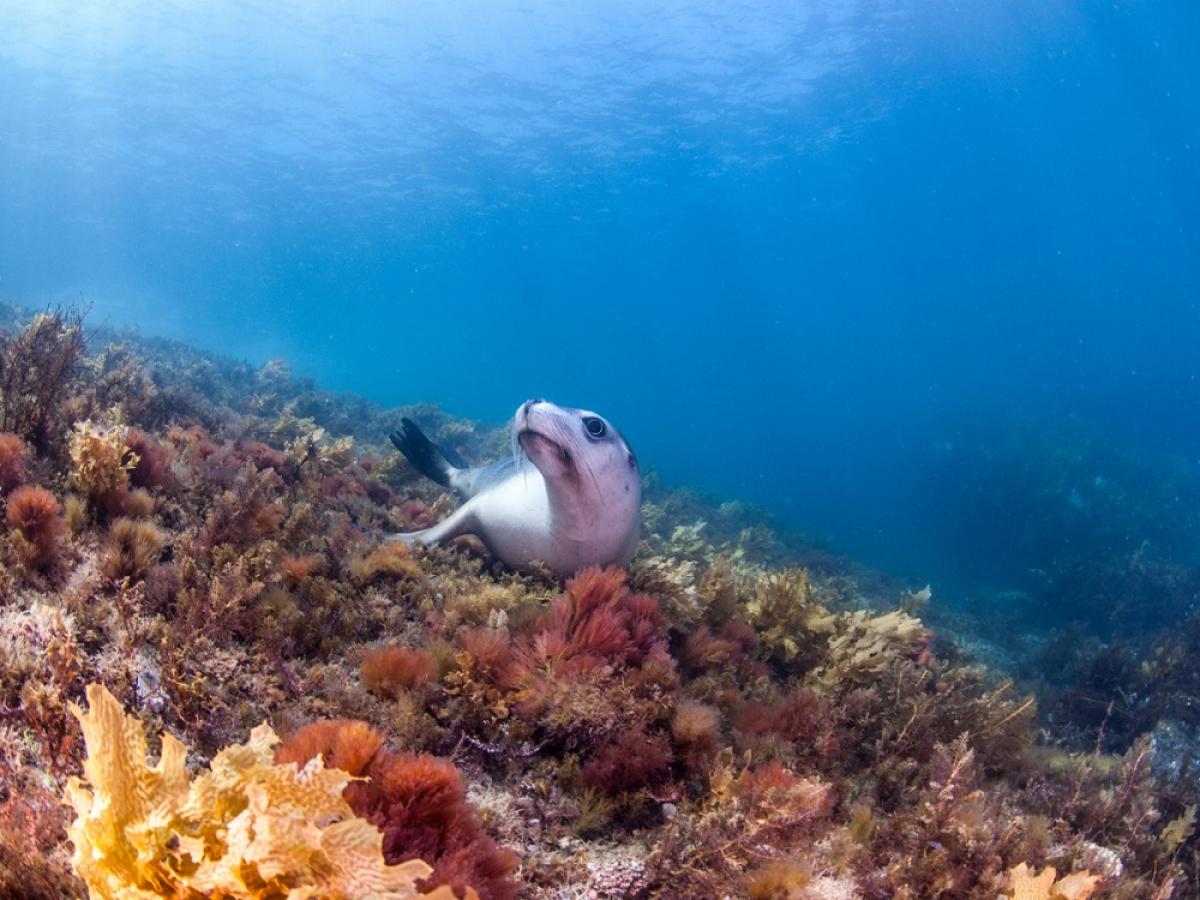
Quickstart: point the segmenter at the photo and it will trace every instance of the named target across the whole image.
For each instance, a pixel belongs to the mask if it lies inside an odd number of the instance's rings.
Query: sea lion
[[[595,412],[558,406],[541,399],[531,399],[518,408],[512,425],[513,457],[484,467],[467,468],[429,440],[411,420],[403,418],[401,429],[389,436],[395,446],[420,473],[460,494],[467,501],[444,521],[422,531],[396,534],[391,538],[408,543],[436,544],[464,534],[476,534],[495,556],[514,569],[527,570],[538,561],[560,575],[569,575],[588,565],[629,565],[639,536],[641,482],[637,459],[617,430]]]

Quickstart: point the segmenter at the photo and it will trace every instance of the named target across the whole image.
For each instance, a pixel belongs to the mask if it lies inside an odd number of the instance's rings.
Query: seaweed
[[[669,744],[662,735],[649,735],[642,729],[632,729],[624,732],[616,738],[598,749],[581,771],[580,778],[583,785],[591,790],[612,795],[660,785],[669,776],[672,754]]]
[[[296,731],[276,750],[276,761],[303,765],[320,755],[325,765],[361,779],[346,786],[345,797],[352,810],[380,829],[383,837],[382,850],[387,863],[394,865],[417,858],[431,863],[432,871],[422,879],[423,885],[447,884],[461,897],[472,887],[482,900],[510,900],[517,892],[509,877],[519,861],[510,851],[501,850],[480,828],[468,803],[457,771],[449,762],[426,755],[396,754],[385,748],[383,736],[361,721],[318,722]]]
[[[394,646],[389,646],[368,651],[364,656],[361,668],[363,682],[367,689],[390,699],[395,699],[402,693],[429,681],[436,673],[436,663],[432,655],[427,651]]]
[[[192,780],[185,770],[186,747],[169,734],[163,736],[160,762],[152,768],[146,761],[146,740],[140,723],[126,716],[117,701],[100,685],[88,689],[89,711],[73,710],[84,731],[88,752],[84,765],[85,781],[74,777],[67,786],[67,799],[78,815],[68,830],[75,849],[72,865],[94,893],[116,896],[272,896],[300,889],[330,897],[351,898],[368,894],[381,898],[452,897],[446,888],[425,894],[415,886],[432,871],[418,858],[399,865],[384,862],[381,833],[351,811],[339,795],[351,778],[342,771],[273,763],[270,749],[278,740],[268,726],[259,726],[246,744],[227,748],[213,759],[210,770]]]
[[[318,754],[366,781],[340,781],[334,800],[378,827],[386,863],[421,855],[461,895],[469,885],[483,896],[819,896],[988,898],[1093,888],[1093,898],[1196,894],[1197,729],[1195,659],[1200,617],[1161,633],[1122,629],[1123,611],[1102,641],[1094,617],[1038,646],[1037,681],[1016,683],[996,666],[973,665],[958,641],[964,623],[990,628],[1014,647],[1029,637],[996,611],[952,617],[945,603],[770,525],[754,509],[648,484],[645,540],[630,571],[589,569],[568,580],[499,570],[482,546],[412,549],[380,539],[381,532],[431,525],[454,501],[415,477],[381,440],[396,417],[414,414],[470,459],[506,453],[506,434],[423,407],[391,411],[323,391],[277,364],[258,368],[127,335],[91,354],[73,336],[70,316],[3,344],[4,358],[66,363],[41,420],[26,418],[0,436],[0,487],[8,526],[0,558],[0,894],[78,897],[86,889],[70,868],[69,809],[54,801],[69,778],[84,771],[84,743],[70,710],[90,681],[103,681],[129,712],[110,718],[189,745],[193,785],[226,748],[249,753],[265,720],[285,734],[297,764]],[[1098,607],[1126,591],[1125,608],[1177,609],[1194,588],[1194,571],[1153,548],[1122,547],[1088,578],[1068,574],[1068,559],[1048,579],[1080,611],[1090,590]],[[171,870],[179,851],[162,846],[146,864]],[[125,759],[129,771],[151,770],[143,745]],[[26,383],[12,397],[48,387]]]
[[[670,734],[678,750],[678,756],[685,771],[690,774],[699,774],[708,770],[717,751],[721,725],[720,712],[712,706],[687,700],[682,700],[676,704],[670,723]]]
[[[42,452],[49,449],[57,416],[63,408],[66,395],[85,347],[82,328],[83,314],[77,310],[49,310],[35,315],[17,335],[0,334],[0,432],[13,432]]]
[[[57,558],[66,529],[59,502],[50,491],[38,486],[25,485],[13,491],[7,501],[5,513],[7,523],[12,530],[13,541],[18,557],[30,567],[37,570],[46,570]]]
[[[823,657],[828,637],[834,633],[835,616],[821,601],[818,590],[806,570],[798,569],[764,575],[755,582],[753,596],[745,606],[745,615],[767,653],[772,657],[801,671],[809,670]]]
[[[123,578],[142,578],[159,561],[167,540],[162,530],[151,522],[122,517],[113,521],[109,526],[101,569],[105,576],[115,580]]]
[[[18,435],[10,433],[0,433],[0,493],[7,494],[17,487],[25,483],[29,459],[27,450],[24,442]]]

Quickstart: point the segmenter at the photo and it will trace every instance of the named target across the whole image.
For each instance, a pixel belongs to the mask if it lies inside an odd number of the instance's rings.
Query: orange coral
[[[7,524],[20,535],[22,553],[29,565],[37,569],[46,569],[57,556],[61,540],[66,530],[59,503],[52,493],[41,487],[28,485],[16,489],[8,498],[6,516]]]
[[[402,693],[432,679],[436,672],[436,664],[431,654],[423,650],[392,646],[370,650],[364,655],[361,670],[364,685],[373,692],[395,700]]]
[[[462,897],[472,887],[483,900],[510,900],[516,896],[516,888],[509,878],[518,861],[512,852],[500,849],[479,827],[456,769],[450,762],[426,755],[395,754],[383,746],[383,737],[366,723],[344,720],[316,723],[297,730],[277,751],[276,761],[303,764],[320,754],[326,765],[366,780],[349,783],[343,795],[352,809],[382,831],[384,857],[390,865],[419,857],[434,866],[426,884],[447,884]]]

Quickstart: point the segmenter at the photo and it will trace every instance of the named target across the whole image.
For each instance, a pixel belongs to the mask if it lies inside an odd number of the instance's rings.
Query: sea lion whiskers
[[[509,427],[510,433],[510,445],[514,467],[518,468],[522,465],[526,458],[520,444],[515,415]]]

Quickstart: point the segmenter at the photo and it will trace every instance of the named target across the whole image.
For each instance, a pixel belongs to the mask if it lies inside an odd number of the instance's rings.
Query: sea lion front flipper
[[[429,440],[415,423],[407,418],[402,418],[401,428],[389,435],[391,442],[418,472],[445,487],[452,487],[452,475],[460,467],[451,461],[445,451]]]
[[[388,540],[398,540],[409,546],[416,544],[432,545],[444,542],[460,535],[478,533],[479,527],[474,504],[468,502],[437,524],[429,528],[414,532],[390,534]]]

